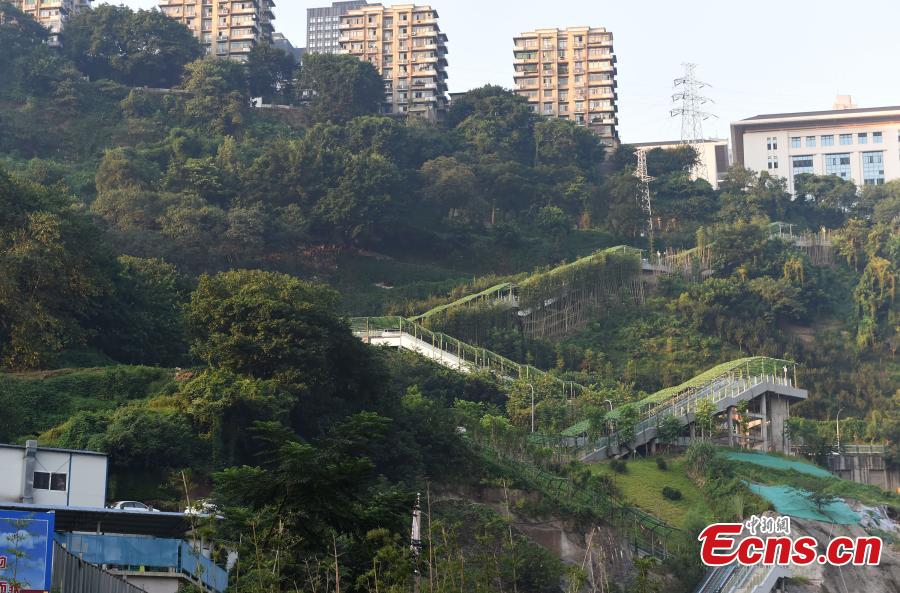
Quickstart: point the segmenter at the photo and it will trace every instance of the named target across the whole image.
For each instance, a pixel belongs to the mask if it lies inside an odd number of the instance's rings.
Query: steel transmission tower
[[[635,152],[637,159],[637,164],[633,175],[641,182],[641,194],[640,199],[642,207],[646,213],[648,218],[648,235],[649,241],[648,260],[653,254],[653,221],[652,206],[650,188],[650,182],[655,179],[649,175],[647,169],[646,148],[638,148]]]
[[[703,121],[716,115],[704,110],[703,106],[708,103],[712,103],[712,100],[702,95],[701,90],[710,86],[710,85],[697,79],[696,74],[697,65],[692,63],[684,63],[684,76],[674,80],[674,92],[672,99],[676,106],[670,112],[672,117],[681,117],[682,124],[681,137],[682,144],[691,146],[697,154],[698,162],[694,170],[695,177],[707,178],[706,166],[701,157],[702,145],[704,141],[703,126]]]

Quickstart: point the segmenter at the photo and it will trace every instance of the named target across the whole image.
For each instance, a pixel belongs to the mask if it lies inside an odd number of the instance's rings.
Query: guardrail
[[[484,348],[473,346],[460,340],[439,332],[434,332],[413,321],[397,316],[385,317],[366,317],[350,318],[350,324],[354,335],[369,343],[377,343],[406,335],[418,341],[418,346],[430,348],[448,355],[448,359],[468,370],[480,370],[490,372],[507,379],[527,381],[538,378],[557,385],[567,397],[573,397],[587,388],[571,381],[566,381],[530,365],[518,363]],[[404,347],[401,340],[397,340],[399,347]]]
[[[671,541],[674,536],[680,534],[680,530],[649,514],[614,497],[601,495],[585,487],[578,487],[568,479],[545,471],[531,463],[510,457],[502,452],[472,438],[466,436],[465,441],[486,460],[499,465],[511,472],[527,479],[546,493],[563,503],[572,502],[591,509],[620,531],[637,552],[653,556],[664,561],[675,549],[675,544]]]
[[[53,555],[52,586],[54,592],[65,593],[148,593],[143,589],[138,587],[117,576],[110,573],[93,564],[80,559],[62,547],[59,543],[54,543]]]
[[[228,583],[228,573],[210,559],[200,554],[183,540],[145,536],[67,533],[57,534],[56,539],[68,552],[84,562],[123,571],[147,571],[166,572],[184,576],[203,585],[210,590],[220,593],[226,590]]]

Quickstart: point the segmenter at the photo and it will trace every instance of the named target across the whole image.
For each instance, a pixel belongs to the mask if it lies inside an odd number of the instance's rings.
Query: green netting
[[[456,307],[461,306],[481,298],[486,298],[498,293],[511,289],[514,285],[509,282],[504,282],[490,287],[482,291],[468,295],[454,301],[434,308],[420,315],[410,318],[411,321],[420,321],[443,312],[449,309]]]
[[[781,457],[768,455],[761,453],[729,451],[723,454],[726,458],[733,461],[746,462],[774,469],[783,470],[791,470],[817,477],[829,478],[833,477],[831,473],[824,469],[814,465],[800,461],[789,460]]]
[[[752,483],[748,486],[756,494],[771,502],[777,511],[783,515],[800,518],[839,524],[857,524],[861,518],[846,503],[840,500],[824,506],[821,512],[806,497],[808,491],[785,486],[769,486]]]
[[[793,368],[795,364],[790,361],[765,357],[747,357],[718,365],[690,379],[679,385],[663,389],[652,394],[637,403],[643,405],[661,402],[683,391],[704,386],[722,376],[745,368],[753,376],[765,374],[780,374],[783,367]]]

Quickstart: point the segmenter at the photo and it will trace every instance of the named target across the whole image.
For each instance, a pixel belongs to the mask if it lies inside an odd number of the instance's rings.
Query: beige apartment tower
[[[48,43],[54,46],[60,45],[60,36],[66,17],[78,10],[89,7],[92,0],[13,0],[12,5],[29,15],[49,30],[51,34]]]
[[[527,99],[534,112],[544,116],[568,119],[588,127],[602,138],[605,144],[615,146],[619,143],[617,126],[616,59],[613,47],[613,34],[604,28],[570,27],[566,29],[540,29],[514,37],[515,92]]]
[[[271,43],[274,30],[272,22],[274,18],[273,8],[275,4],[274,0],[160,0],[160,9],[168,16],[184,24],[202,43],[210,55],[244,61],[252,48],[259,43]]]
[[[340,18],[340,53],[352,55],[372,63],[381,74],[385,84],[385,99],[384,112],[388,114],[420,116],[433,121],[441,117],[447,108],[447,36],[440,31],[437,11],[428,5],[419,6],[409,4],[391,6],[373,5],[351,10]]]

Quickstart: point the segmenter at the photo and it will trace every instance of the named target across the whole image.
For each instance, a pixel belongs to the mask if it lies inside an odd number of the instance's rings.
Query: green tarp
[[[749,487],[753,492],[771,502],[777,512],[793,517],[839,524],[857,524],[861,518],[844,502],[839,500],[824,506],[821,512],[806,497],[807,491],[786,486],[769,486],[750,483]]]
[[[801,473],[817,477],[825,478],[834,477],[831,473],[824,469],[814,465],[800,461],[791,460],[780,457],[758,453],[729,451],[724,454],[727,459],[734,461],[745,462],[784,471],[792,470]]]

